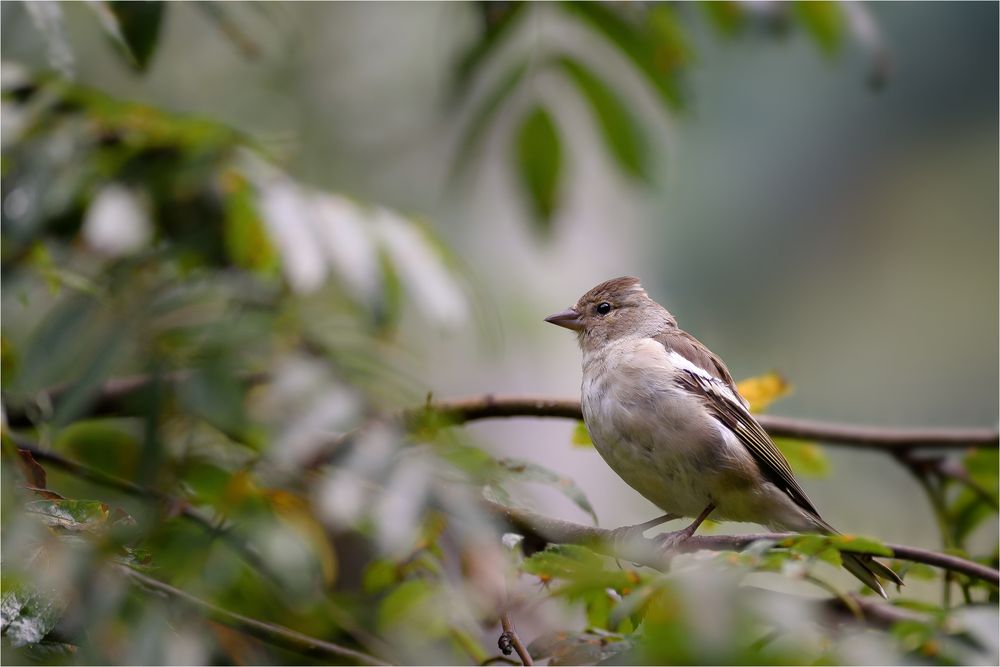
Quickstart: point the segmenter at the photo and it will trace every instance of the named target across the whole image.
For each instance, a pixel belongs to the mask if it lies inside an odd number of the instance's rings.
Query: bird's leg
[[[625,526],[614,529],[610,531],[610,542],[617,547],[626,544],[642,537],[645,531],[669,521],[679,518],[680,516],[672,513],[668,513],[664,515],[640,524]]]
[[[655,538],[658,544],[663,550],[668,551],[672,550],[693,535],[697,529],[712,512],[715,508],[715,504],[709,504],[690,525],[682,529],[660,535]]]

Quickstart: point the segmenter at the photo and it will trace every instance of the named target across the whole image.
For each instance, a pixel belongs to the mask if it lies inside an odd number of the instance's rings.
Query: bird
[[[751,412],[723,361],[693,336],[679,327],[673,315],[649,296],[637,277],[625,276],[603,282],[585,293],[572,307],[545,318],[546,322],[575,331],[582,353],[581,407],[585,423],[597,452],[624,481],[667,514],[651,521],[613,531],[619,536],[644,531],[673,519],[688,517],[695,519],[687,527],[658,537],[664,549],[671,549],[691,536],[710,515],[716,520],[756,523],[778,531],[838,534],[837,530],[824,520],[797,480],[783,455]],[[880,579],[903,585],[896,572],[868,555],[841,553],[843,567],[885,599]]]

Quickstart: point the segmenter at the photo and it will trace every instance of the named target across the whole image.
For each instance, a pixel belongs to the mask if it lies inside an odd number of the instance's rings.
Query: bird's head
[[[585,349],[594,348],[625,337],[657,335],[669,327],[676,327],[676,322],[667,310],[649,297],[637,278],[627,276],[606,281],[589,290],[571,308],[547,317],[545,321],[577,332],[581,346]]]

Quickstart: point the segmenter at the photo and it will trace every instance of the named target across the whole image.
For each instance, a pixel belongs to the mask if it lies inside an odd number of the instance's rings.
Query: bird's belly
[[[596,449],[612,469],[630,486],[665,511],[686,516],[697,516],[712,500],[711,487],[713,448],[712,438],[717,436],[717,427],[706,419],[692,416],[702,414],[700,407],[688,403],[689,399],[679,391],[668,388],[643,395],[639,393],[624,397],[605,391],[584,392],[583,406],[585,419]]]

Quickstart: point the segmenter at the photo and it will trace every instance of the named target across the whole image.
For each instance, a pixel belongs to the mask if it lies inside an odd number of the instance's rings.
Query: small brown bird
[[[636,277],[621,277],[602,283],[583,295],[572,308],[546,318],[547,322],[576,331],[583,354],[582,408],[584,419],[596,449],[616,473],[634,489],[669,514],[633,528],[641,531],[677,517],[696,517],[689,526],[659,538],[666,548],[690,537],[709,515],[721,520],[759,523],[772,529],[831,534],[838,532],[822,518],[795,478],[786,460],[748,409],[724,363],[695,338],[678,327],[674,316],[648,296]],[[892,570],[869,556],[841,553],[844,566],[860,580],[885,598],[879,578],[903,584]]]

